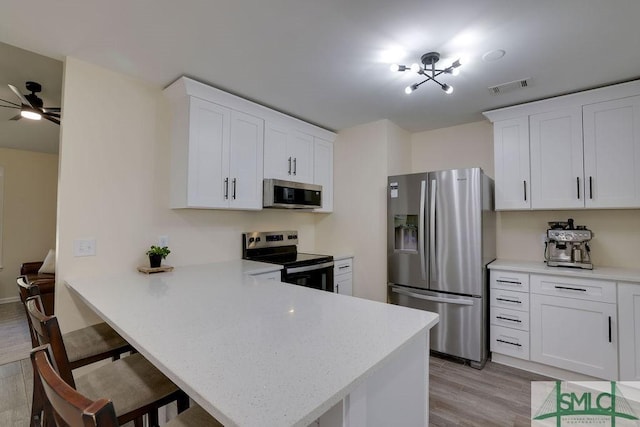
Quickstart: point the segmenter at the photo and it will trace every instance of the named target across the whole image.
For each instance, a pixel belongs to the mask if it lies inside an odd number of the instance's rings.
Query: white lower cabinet
[[[636,283],[618,283],[618,303],[619,325],[619,345],[620,381],[640,381],[640,284]]]
[[[531,301],[530,352],[531,360],[537,362],[603,379],[614,380],[618,378],[617,319],[615,296],[616,284],[613,282],[541,275],[531,275]]]
[[[353,258],[346,258],[334,262],[334,292],[337,293],[351,296],[353,293],[353,281],[352,274]]]
[[[490,351],[528,360],[530,356],[529,341],[529,274],[498,271],[492,270],[490,280]]]

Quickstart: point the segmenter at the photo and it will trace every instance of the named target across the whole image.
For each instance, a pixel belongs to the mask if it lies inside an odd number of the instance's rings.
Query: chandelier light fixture
[[[442,69],[436,69],[435,64],[440,60],[440,53],[436,52],[429,52],[422,55],[421,59],[422,65],[415,63],[408,67],[404,65],[395,64],[391,65],[391,71],[398,72],[402,72],[410,70],[424,77],[426,79],[418,83],[415,83],[405,88],[405,93],[410,94],[427,81],[432,81],[439,85],[445,93],[450,94],[453,92],[453,86],[439,82],[436,78],[442,74],[450,74],[455,76],[459,74],[459,68],[462,64],[461,59],[458,59],[452,63],[449,67]]]

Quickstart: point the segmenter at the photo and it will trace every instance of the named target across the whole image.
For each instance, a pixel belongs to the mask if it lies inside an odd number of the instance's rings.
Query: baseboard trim
[[[0,299],[0,304],[4,304],[8,303],[19,302],[20,300],[21,299],[17,296],[13,297],[3,298]]]
[[[531,361],[515,358],[513,357],[491,352],[491,358],[492,362],[531,372],[556,379],[567,381],[602,381],[602,379],[546,365]]]

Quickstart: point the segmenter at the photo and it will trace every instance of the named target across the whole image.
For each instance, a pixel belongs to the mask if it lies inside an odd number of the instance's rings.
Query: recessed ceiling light
[[[506,51],[501,49],[495,49],[497,50],[492,50],[487,52],[482,55],[482,60],[485,62],[494,62],[500,60],[506,53]]]

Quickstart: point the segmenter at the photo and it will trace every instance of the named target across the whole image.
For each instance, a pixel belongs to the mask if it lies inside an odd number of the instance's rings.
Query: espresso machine
[[[575,226],[573,219],[569,218],[566,222],[560,221],[548,222],[550,228],[547,231],[545,246],[545,260],[548,266],[573,267],[588,269],[593,269],[593,265],[591,261],[589,242],[593,238],[593,233],[584,226]]]

